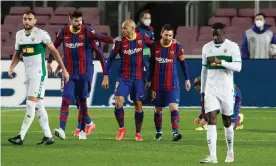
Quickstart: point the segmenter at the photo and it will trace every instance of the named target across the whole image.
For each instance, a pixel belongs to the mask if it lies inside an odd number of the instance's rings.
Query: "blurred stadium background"
[[[19,65],[16,70],[18,78],[15,81],[7,79],[7,68],[14,50],[15,36],[16,31],[23,28],[22,21],[22,12],[32,9],[37,15],[37,27],[47,30],[54,40],[59,29],[68,24],[68,13],[76,8],[83,12],[85,23],[90,25],[98,32],[106,35],[115,37],[120,35],[121,25],[124,19],[131,18],[139,23],[139,13],[146,9],[150,10],[156,39],[159,39],[160,30],[162,25],[166,23],[172,24],[175,29],[175,38],[184,45],[185,52],[190,70],[191,81],[200,74],[201,66],[201,49],[203,45],[212,39],[210,25],[215,22],[219,21],[227,25],[226,30],[226,37],[236,42],[240,45],[244,32],[254,24],[254,15],[262,11],[266,16],[266,23],[271,25],[271,30],[276,34],[276,2],[272,1],[216,1],[200,2],[192,1],[178,2],[116,1],[10,1],[2,1],[1,16],[1,43],[2,85],[1,90],[2,104],[7,105],[17,105],[24,104],[25,100],[24,86],[18,85],[24,82],[24,69],[22,65]],[[243,69],[241,73],[236,74],[235,81],[240,87],[244,97],[243,105],[248,106],[262,106],[275,107],[276,104],[274,95],[276,91],[275,64],[276,60],[248,60],[243,62]],[[99,63],[95,62],[95,66],[97,74],[94,78],[93,85],[94,89],[89,99],[92,105],[112,105],[112,96],[114,85],[108,92],[104,91],[100,89],[102,75]],[[60,80],[56,78],[50,77],[47,84],[46,99],[47,106],[58,106],[60,101]],[[181,106],[199,106],[199,96],[193,88],[188,94],[183,88]],[[102,44],[105,54],[107,58],[112,45]],[[111,84],[115,83],[117,62],[112,73]],[[125,104],[132,104],[128,100]],[[58,50],[63,54],[61,47]]]

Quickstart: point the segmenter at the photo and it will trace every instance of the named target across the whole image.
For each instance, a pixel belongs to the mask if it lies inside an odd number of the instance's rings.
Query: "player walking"
[[[17,145],[23,145],[23,141],[28,130],[32,123],[34,119],[35,113],[37,110],[37,114],[40,125],[44,133],[44,136],[41,142],[37,144],[44,145],[49,145],[54,143],[49,125],[48,116],[44,106],[43,100],[45,92],[45,82],[47,78],[47,70],[45,60],[45,51],[46,47],[50,49],[51,52],[61,67],[63,72],[63,76],[66,82],[69,80],[69,75],[67,71],[57,50],[52,42],[50,37],[47,32],[34,26],[36,22],[36,18],[35,13],[31,11],[24,12],[23,18],[24,30],[19,30],[16,34],[15,52],[13,56],[12,61],[8,73],[9,77],[13,78],[12,74],[14,69],[18,63],[20,59],[20,54],[22,53],[24,65],[25,65],[26,81],[27,94],[26,107],[27,107],[26,112],[19,135],[8,140],[10,142]]]
[[[220,109],[222,115],[223,122],[227,147],[227,156],[225,162],[234,162],[234,152],[233,148],[234,144],[234,134],[233,125],[231,125],[231,118],[233,114],[233,107],[235,100],[234,92],[233,73],[234,71],[239,72],[241,71],[241,56],[239,46],[235,43],[229,40],[224,38],[224,25],[221,23],[215,23],[212,27],[212,34],[214,40],[204,45],[202,51],[202,58],[201,87],[201,92],[203,97],[204,95],[205,110],[208,122],[207,135],[207,141],[209,149],[210,155],[206,158],[199,161],[202,163],[217,163],[216,147],[217,139],[217,132],[216,125],[217,113]]]
[[[189,79],[188,72],[188,67],[185,60],[183,47],[173,39],[174,32],[172,26],[167,24],[162,27],[161,34],[161,40],[155,42],[152,48],[151,58],[150,65],[150,72],[149,81],[147,86],[152,86],[152,99],[155,106],[154,120],[156,129],[156,133],[155,140],[160,140],[162,137],[162,108],[168,105],[171,113],[171,122],[173,134],[173,141],[179,141],[182,137],[178,130],[179,130],[179,114],[178,107],[180,99],[180,89],[178,72],[177,67],[177,63],[180,63],[183,72],[185,77],[185,87],[188,92],[191,86]]]
[[[116,42],[112,51],[106,63],[106,70],[103,81],[102,85],[104,89],[107,89],[109,84],[108,74],[110,70],[113,61],[119,52],[121,59],[121,66],[119,70],[119,76],[116,83],[115,94],[115,109],[114,113],[117,121],[119,125],[119,130],[115,140],[122,140],[123,136],[126,134],[126,130],[124,126],[124,107],[123,109],[124,98],[130,94],[131,98],[134,102],[135,112],[135,118],[136,132],[135,137],[138,142],[143,140],[141,133],[143,118],[144,113],[142,107],[142,103],[144,96],[144,86],[142,66],[143,66],[143,51],[144,43],[151,45],[152,41],[147,38],[142,36],[139,32],[135,32],[135,28],[136,26],[133,20],[129,19],[123,22],[122,27],[122,38],[120,42]]]

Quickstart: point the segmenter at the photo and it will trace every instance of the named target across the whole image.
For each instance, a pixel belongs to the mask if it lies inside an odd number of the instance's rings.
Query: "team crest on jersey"
[[[174,51],[170,51],[170,54],[174,55]]]
[[[82,40],[84,39],[84,36],[83,35],[79,35],[79,39]]]
[[[224,52],[224,53],[228,53],[226,52],[228,51],[225,47]]]
[[[138,44],[142,44],[142,40],[138,40]]]
[[[254,43],[256,39],[253,37],[250,38],[250,39],[252,43]]]

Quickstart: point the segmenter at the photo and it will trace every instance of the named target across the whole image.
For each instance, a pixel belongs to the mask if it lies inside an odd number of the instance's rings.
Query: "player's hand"
[[[60,73],[60,69],[61,68],[57,67],[54,73],[54,76],[57,77],[58,77],[59,71]]]
[[[151,82],[146,82],[146,87],[150,88],[151,86]]]
[[[68,74],[67,70],[63,70],[63,79],[65,82],[66,83],[69,81],[70,77],[69,72]]]
[[[13,71],[11,70],[8,71],[8,76],[13,79],[13,74],[12,76]]]
[[[202,119],[200,122],[201,125],[206,125],[208,123],[204,120],[206,119]]]
[[[114,44],[116,41],[121,41],[122,40],[121,37],[115,37],[117,38],[113,39]]]
[[[194,119],[194,124],[198,125],[199,124],[200,124],[201,119],[197,117],[197,118]]]
[[[186,80],[185,83],[185,87],[187,91],[189,91],[191,87],[191,85],[190,80]]]
[[[221,59],[220,61],[217,57],[213,56],[211,57],[210,58],[211,66],[216,66],[221,64]]]
[[[49,75],[51,74],[53,69],[52,68],[51,64],[49,63],[47,63],[48,76]]]
[[[109,80],[108,75],[104,75],[103,81],[102,84],[102,88],[104,89],[108,89],[109,87]]]

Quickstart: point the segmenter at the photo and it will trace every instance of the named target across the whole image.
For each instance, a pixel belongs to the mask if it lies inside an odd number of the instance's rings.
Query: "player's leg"
[[[165,95],[166,95],[164,91],[154,91],[152,90],[151,94],[151,98],[153,105],[154,103],[155,108],[154,117],[154,121],[156,130],[156,134],[154,138],[154,140],[161,140],[162,138],[162,108],[166,106],[165,101]]]
[[[232,123],[233,110],[233,106],[235,101],[235,97],[233,93],[229,92],[227,94],[227,92],[220,97],[221,105],[221,109],[222,117],[225,133],[225,138],[227,146],[227,156],[225,160],[225,162],[233,162],[234,160],[234,129]]]
[[[65,135],[65,130],[68,117],[69,113],[69,106],[71,103],[72,98],[74,94],[75,84],[75,80],[71,79],[66,83],[64,83],[64,87],[62,87],[62,101],[60,109],[60,128],[58,129],[54,129],[54,134],[62,140],[64,140],[66,136]]]
[[[169,104],[169,108],[171,113],[171,122],[173,137],[173,141],[177,141],[181,139],[182,137],[182,136],[179,132],[179,125],[180,119],[178,107],[180,98],[180,91],[176,89],[172,89],[171,91],[167,91],[165,96],[166,100],[166,104],[167,103]]]
[[[125,134],[126,134],[126,130],[124,126],[124,110],[123,106],[124,102],[124,97],[129,95],[130,89],[130,85],[129,80],[120,78],[118,78],[115,87],[115,107],[114,114],[118,123],[119,127],[119,130],[116,137],[116,140],[122,140]]]
[[[143,140],[141,132],[143,120],[144,114],[142,107],[142,102],[144,98],[144,80],[142,79],[138,79],[140,80],[132,80],[131,93],[130,91],[131,97],[131,98],[134,102],[135,112],[135,118],[136,132],[135,137],[137,141],[141,141]]]
[[[218,99],[215,95],[208,94],[204,96],[205,104],[205,110],[207,118],[208,125],[207,130],[207,142],[209,150],[209,156],[208,156],[204,159],[200,160],[200,163],[217,163],[217,155],[216,151],[217,141],[217,130],[216,126],[217,120],[217,112],[219,111],[220,107],[220,103]]]

